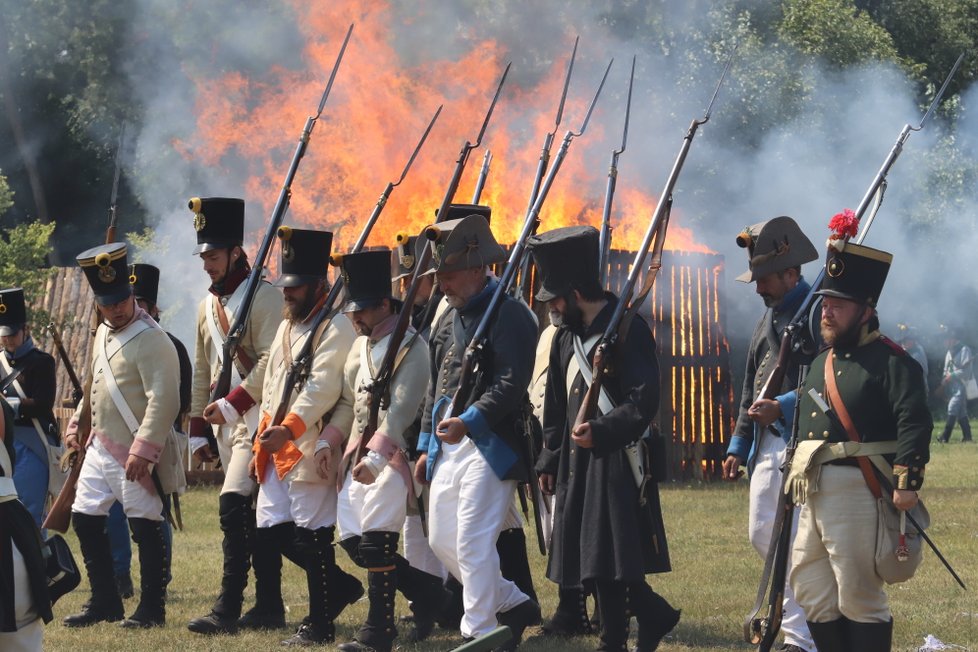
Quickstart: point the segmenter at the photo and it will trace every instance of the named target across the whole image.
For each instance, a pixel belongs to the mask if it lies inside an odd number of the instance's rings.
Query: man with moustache
[[[797,385],[798,366],[811,360],[811,354],[800,353],[792,356],[777,400],[758,397],[777,361],[782,333],[810,291],[810,287],[801,274],[801,265],[819,258],[817,251],[792,218],[783,216],[746,228],[737,238],[738,245],[748,250],[749,270],[737,278],[738,282],[755,283],[755,291],[763,300],[767,309],[758,322],[750,341],[740,403],[740,412],[723,467],[723,478],[735,482],[744,473],[739,469],[746,464],[750,478],[749,511],[749,540],[762,559],[768,556],[782,479],[784,452],[790,432],[785,423],[790,418],[793,393],[788,391]],[[794,652],[807,652],[815,648],[805,622],[805,616],[788,587],[785,592],[782,625],[785,641],[780,649]]]
[[[338,507],[338,522],[341,533],[341,544],[354,562],[368,571],[369,611],[354,640],[338,647],[345,652],[390,652],[397,632],[394,620],[394,595],[396,587],[413,603],[417,619],[433,619],[445,597],[441,578],[415,569],[396,550],[414,488],[405,447],[405,433],[410,429],[425,396],[429,372],[427,343],[410,326],[399,345],[395,366],[379,413],[375,431],[365,445],[366,455],[360,460],[354,459],[368,422],[373,396],[369,389],[381,369],[400,316],[401,303],[391,296],[391,251],[379,250],[344,255],[340,261],[348,295],[343,311],[349,316],[359,336],[346,358],[344,393],[354,406],[354,424],[341,466],[344,476]]]
[[[476,214],[435,224],[438,240],[432,243],[437,282],[450,306],[435,323],[429,343],[431,375],[418,449],[421,453],[415,469],[417,480],[430,483],[430,546],[449,572],[462,583],[464,610],[460,627],[463,638],[477,638],[501,624],[511,627],[514,636],[502,649],[515,649],[526,627],[540,619],[539,606],[514,584],[501,575],[496,540],[513,505],[515,483],[528,481],[518,425],[522,420],[522,412],[533,364],[536,326],[529,311],[510,296],[501,300],[488,332],[473,393],[457,399],[465,402],[456,418],[450,415],[459,382],[464,351],[486,310],[499,281],[487,275],[487,266],[506,259],[482,215]]]
[[[792,484],[797,476],[807,480],[807,496],[794,495],[796,502],[804,502],[793,548],[789,582],[804,611],[818,650],[837,652],[888,652],[891,648],[893,621],[875,559],[879,501],[889,499],[898,510],[909,510],[917,504],[933,426],[920,367],[901,347],[880,334],[876,307],[893,257],[889,253],[849,243],[835,235],[830,241],[824,280],[819,293],[823,298],[820,332],[827,346],[815,359],[799,393],[798,447],[791,470]],[[882,467],[892,465],[892,493],[879,483],[875,464],[867,455],[883,456]],[[827,402],[838,419],[830,419],[808,393],[813,388]],[[836,442],[854,442],[844,451],[832,451],[827,445]]]
[[[95,334],[90,388],[69,423],[65,439],[66,447],[79,449],[78,427],[84,413],[91,413],[91,430],[72,508],[72,521],[80,545],[93,594],[80,613],[64,618],[66,627],[82,627],[123,618],[123,608],[112,570],[112,558],[105,528],[107,511],[115,501],[121,502],[139,552],[141,583],[140,602],[133,615],[120,624],[126,628],[148,628],[165,624],[165,587],[169,573],[165,555],[162,496],[173,483],[165,467],[158,466],[167,446],[173,445],[173,424],[179,412],[179,364],[175,348],[167,335],[147,313],[136,305],[129,281],[125,243],[103,245],[83,252],[77,259],[91,285],[102,321]]]
[[[280,585],[281,543],[256,537],[252,494],[256,485],[247,472],[252,457],[251,437],[258,424],[258,412],[254,404],[238,406],[244,415],[243,423],[236,425],[221,424],[220,410],[209,404],[212,386],[221,371],[223,342],[242,298],[251,268],[243,248],[244,228],[244,201],[238,198],[191,198],[189,206],[194,215],[197,245],[193,253],[200,256],[204,270],[211,282],[207,295],[199,304],[196,327],[195,355],[189,426],[190,446],[198,460],[211,461],[219,457],[225,476],[219,499],[219,516],[223,539],[223,568],[220,593],[208,615],[189,621],[188,630],[203,634],[235,633],[239,627],[251,629],[284,627],[284,605],[276,596],[276,587]],[[243,383],[246,396],[260,396],[263,378],[254,365],[268,350],[280,321],[282,302],[280,295],[268,283],[260,282],[244,332],[235,352],[231,377],[232,387]],[[256,605],[242,617],[243,594],[253,560],[256,582]],[[211,450],[206,437],[213,429],[218,450]]]
[[[544,408],[544,447],[536,466],[542,491],[556,495],[554,525],[547,576],[563,589],[594,588],[601,620],[600,651],[621,652],[626,650],[631,613],[639,622],[637,650],[647,652],[656,649],[661,639],[676,626],[681,614],[647,584],[645,575],[670,571],[669,557],[656,482],[648,482],[640,491],[625,448],[643,438],[657,412],[659,400],[659,372],[651,330],[642,318],[634,319],[613,352],[612,371],[604,381],[600,414],[575,428],[574,422],[588,388],[594,353],[614,311],[618,298],[603,291],[598,280],[599,233],[592,227],[564,227],[531,237],[529,244],[542,283],[534,298],[548,304],[552,322],[559,327],[551,348]]]
[[[293,542],[306,572],[310,612],[294,636],[282,642],[285,646],[312,646],[334,641],[334,620],[345,607],[363,595],[361,584],[336,566],[333,539],[336,522],[335,468],[330,465],[331,454],[316,455],[339,449],[349,429],[352,415],[349,406],[340,405],[343,382],[343,364],[356,336],[348,318],[335,314],[321,323],[313,333],[313,319],[327,298],[329,286],[327,278],[332,233],[283,227],[277,232],[281,241],[281,276],[275,283],[284,293],[284,316],[267,354],[262,357],[254,369],[264,380],[260,395],[250,396],[245,383],[231,391],[226,400],[215,405],[229,423],[241,416],[247,407],[260,401],[261,417],[253,447],[252,471],[259,483],[256,539],[280,540],[283,546]],[[308,374],[291,391],[281,423],[272,423],[286,390],[290,368],[309,338],[313,338]],[[266,588],[281,602],[281,581]]]

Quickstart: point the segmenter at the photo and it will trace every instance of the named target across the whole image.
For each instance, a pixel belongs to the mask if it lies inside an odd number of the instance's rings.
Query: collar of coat
[[[795,287],[788,291],[779,304],[775,308],[776,313],[790,312],[794,313],[800,305],[802,301],[808,294],[810,290],[810,286],[803,276],[800,276],[798,282]]]

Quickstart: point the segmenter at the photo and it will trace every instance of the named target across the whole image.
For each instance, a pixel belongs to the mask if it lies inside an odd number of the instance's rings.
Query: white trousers
[[[14,632],[0,632],[0,649],[4,652],[37,652],[42,650],[43,621],[38,617],[34,609],[27,570],[22,556],[16,545],[12,545],[13,578],[15,613],[16,622],[18,629]]]
[[[327,482],[292,481],[289,474],[285,479],[279,479],[274,463],[269,463],[266,467],[264,477],[259,485],[259,489],[256,508],[256,525],[260,528],[266,528],[294,520],[296,526],[312,530],[335,525],[337,499],[335,489]]]
[[[347,474],[337,501],[337,522],[341,540],[360,535],[368,531],[399,532],[405,523],[408,490],[401,475],[388,464],[381,472],[379,476],[372,484],[368,485],[353,480],[351,472]]]
[[[749,537],[751,543],[761,557],[766,558],[768,553],[777,512],[777,506],[782,477],[780,468],[784,460],[786,444],[782,438],[773,436],[770,432],[761,432],[755,460],[756,464],[750,478]],[[783,606],[782,630],[787,644],[793,644],[808,650],[815,651],[815,645],[807,626],[805,613],[796,600],[790,585],[786,585]],[[792,542],[797,536],[800,510],[796,508],[793,513]]]
[[[163,506],[161,499],[155,492],[151,493],[139,483],[126,480],[124,467],[112,457],[96,436],[88,448],[77,484],[75,500],[71,511],[91,516],[106,516],[114,501],[120,502],[127,518],[142,518],[161,522]]]
[[[442,446],[441,455],[434,469],[430,497],[430,545],[435,554],[451,574],[462,583],[464,614],[460,628],[463,636],[480,637],[497,627],[496,613],[507,611],[529,599],[516,585],[501,576],[496,541],[509,511],[513,509],[515,481],[500,481],[472,441],[467,437],[457,444]]]
[[[878,517],[876,500],[866,485],[861,471],[858,467],[822,465],[817,491],[809,493],[801,512],[799,529],[792,551],[792,566],[789,579],[796,596],[812,622],[830,622],[843,616],[855,622],[889,622],[891,616],[882,580],[875,571],[875,547]]]
[[[416,515],[408,515],[405,520],[403,531],[404,556],[411,566],[429,574],[440,577],[444,582],[447,578],[447,570],[431,549],[428,538],[425,536],[420,517]]]
[[[256,431],[258,423],[258,409],[254,407],[244,414],[243,420],[236,424],[219,426],[214,428],[217,442],[219,455],[225,476],[221,494],[234,493],[245,495],[252,495],[255,485],[248,472],[248,466],[253,455],[250,435]]]

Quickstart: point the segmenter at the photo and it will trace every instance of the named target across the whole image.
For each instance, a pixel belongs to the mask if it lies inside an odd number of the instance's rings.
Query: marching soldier
[[[513,510],[515,483],[527,481],[527,461],[522,458],[522,410],[533,364],[536,325],[529,311],[509,296],[503,299],[488,333],[478,381],[458,416],[451,417],[451,407],[460,378],[464,350],[489,304],[498,282],[488,275],[488,265],[505,260],[505,253],[494,239],[484,216],[475,214],[437,224],[438,242],[433,243],[437,282],[450,306],[434,325],[430,341],[431,377],[418,449],[421,453],[415,470],[418,481],[430,482],[430,544],[437,557],[463,585],[464,615],[460,624],[463,637],[478,637],[496,628],[497,622],[510,626],[514,634],[506,649],[516,648],[526,627],[540,620],[539,606],[512,582],[502,577],[495,545],[508,514]]]
[[[799,443],[791,470],[792,480],[799,476],[807,482],[807,497],[795,493],[795,502],[805,502],[792,552],[791,587],[806,616],[818,650],[837,652],[882,652],[891,650],[893,622],[876,562],[878,511],[892,508],[881,503],[891,501],[896,510],[909,510],[917,504],[933,426],[919,365],[898,346],[880,334],[876,306],[893,257],[888,253],[833,238],[830,244],[822,290],[821,335],[828,347],[817,356],[800,390]],[[813,388],[831,408],[830,414],[808,393]],[[874,468],[885,467],[882,484]],[[828,446],[834,442],[846,442],[846,448]]]
[[[960,425],[962,432],[962,442],[973,442],[969,417],[967,383],[974,383],[973,357],[971,348],[961,341],[956,328],[942,325],[947,352],[945,356],[942,383],[941,384],[947,400],[947,418],[943,432],[938,439],[938,443],[948,443],[956,423]]]
[[[161,463],[167,447],[174,446],[173,425],[179,411],[179,363],[174,346],[160,326],[135,303],[129,282],[125,244],[108,244],[85,251],[77,259],[93,289],[98,310],[103,320],[95,334],[90,393],[84,396],[68,426],[64,443],[75,450],[79,449],[78,426],[83,412],[91,411],[91,430],[72,508],[72,517],[93,594],[80,613],[63,619],[67,627],[89,626],[101,621],[115,621],[123,618],[123,607],[112,571],[112,559],[105,527],[107,512],[114,501],[121,502],[139,551],[141,582],[140,602],[132,616],[122,621],[121,626],[141,629],[165,624],[165,586],[169,572],[165,560],[162,496],[172,490],[176,480]]]
[[[215,427],[217,451],[210,450],[206,436],[212,427],[205,416],[218,423],[220,411],[209,405],[212,384],[220,373],[223,343],[234,315],[243,298],[247,278],[251,269],[242,246],[244,235],[244,200],[231,198],[194,198],[189,201],[198,244],[193,253],[199,255],[211,282],[208,295],[201,301],[198,308],[189,433],[191,449],[198,458],[209,461],[218,454],[225,476],[219,499],[219,516],[223,539],[223,570],[220,593],[209,614],[191,621],[187,626],[191,631],[204,634],[234,633],[239,628],[284,627],[284,605],[274,598],[281,579],[274,569],[281,566],[280,546],[273,542],[255,540],[255,512],[252,506],[252,495],[256,485],[247,472],[252,457],[251,436],[258,424],[257,407],[242,404],[243,424]],[[263,281],[258,288],[245,330],[234,355],[231,385],[244,384],[247,396],[259,396],[263,378],[253,370],[256,363],[268,350],[280,321],[282,305],[281,295]],[[253,555],[256,581],[256,605],[241,617],[244,592]]]
[[[368,594],[370,603],[367,619],[352,642],[341,645],[339,649],[348,652],[389,652],[397,633],[394,621],[394,591],[396,586],[413,604],[416,623],[433,621],[445,599],[442,578],[413,568],[397,551],[399,532],[404,525],[409,499],[413,500],[414,486],[406,452],[405,434],[412,426],[426,393],[429,371],[427,343],[410,327],[399,344],[397,363],[388,388],[389,404],[381,406],[376,430],[367,442],[361,442],[369,418],[371,395],[368,388],[380,371],[400,315],[400,302],[392,298],[390,276],[391,252],[384,250],[345,255],[340,259],[349,299],[344,307],[359,335],[346,360],[344,390],[354,406],[354,426],[340,467],[346,471],[339,499],[338,516],[342,546],[358,565],[368,570]],[[362,460],[353,459],[360,446],[365,446],[366,454]]]
[[[261,417],[253,447],[255,455],[252,469],[260,484],[257,502],[257,532],[259,539],[266,536],[284,546],[293,540],[306,572],[309,595],[309,614],[294,636],[282,642],[288,646],[305,646],[333,642],[335,634],[333,621],[345,607],[363,595],[362,584],[336,567],[333,540],[336,521],[335,464],[329,450],[339,450],[350,427],[351,410],[340,403],[343,386],[343,364],[356,336],[349,320],[341,314],[326,320],[313,332],[312,320],[326,299],[328,288],[327,274],[332,233],[283,227],[278,231],[282,243],[281,276],[275,285],[282,288],[285,302],[285,319],[281,322],[268,353],[260,359],[255,371],[264,378],[261,394],[251,397],[245,384],[231,391],[220,411],[229,419],[244,412],[239,408],[260,401]],[[281,423],[272,423],[285,393],[289,370],[308,339],[313,338],[309,375],[291,390]],[[280,580],[274,588],[277,601],[281,604]],[[229,405],[237,414],[227,414]]]
[[[777,400],[757,399],[777,360],[781,336],[811,289],[801,274],[801,266],[818,258],[817,250],[792,218],[783,216],[749,227],[737,237],[738,245],[747,249],[749,270],[738,277],[738,281],[755,284],[755,290],[767,308],[756,325],[749,348],[740,404],[740,411],[723,467],[723,478],[735,482],[742,474],[739,467],[747,465],[750,479],[748,539],[762,558],[767,558],[777,510],[785,448],[791,431],[785,425],[791,412],[788,401],[792,399],[798,378],[798,365],[809,360],[811,355],[793,355]],[[785,640],[783,649],[795,652],[813,651],[814,645],[805,623],[805,616],[788,587],[785,591],[782,626]]]
[[[552,322],[560,326],[551,348],[544,411],[545,445],[537,464],[541,487],[547,494],[556,494],[555,517],[547,575],[562,588],[580,588],[585,584],[595,587],[601,622],[601,651],[626,651],[630,614],[635,613],[639,624],[637,651],[655,650],[660,640],[676,626],[681,614],[647,584],[644,575],[671,570],[656,482],[638,484],[624,448],[641,440],[655,416],[659,399],[659,373],[651,330],[642,318],[634,319],[615,352],[613,368],[603,387],[600,416],[575,428],[574,421],[586,393],[594,352],[615,308],[616,296],[603,292],[598,280],[598,231],[591,227],[566,227],[532,237],[528,243],[542,281],[534,299],[548,303]]]
[[[925,385],[925,390],[929,391],[928,386],[928,380],[929,370],[927,356],[926,352],[919,338],[919,330],[914,326],[901,323],[897,327],[900,336],[897,342],[903,347],[906,353],[920,364],[923,373]]]
[[[36,348],[28,329],[24,291],[20,288],[0,290],[0,340],[3,350],[0,360],[0,392],[14,411],[15,436],[13,442],[16,455],[15,480],[18,496],[40,527],[48,494],[56,495],[65,478],[56,463],[61,451],[58,432],[53,412],[56,390],[55,364],[52,356]]]

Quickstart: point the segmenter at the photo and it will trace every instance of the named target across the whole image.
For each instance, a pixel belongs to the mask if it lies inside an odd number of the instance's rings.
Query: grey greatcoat
[[[605,388],[616,407],[591,421],[594,448],[579,448],[570,438],[570,431],[587,388],[579,371],[568,389],[565,376],[574,352],[574,333],[565,327],[558,330],[551,350],[544,410],[544,446],[536,466],[538,472],[556,475],[555,517],[547,577],[563,587],[580,587],[584,581],[609,580],[632,582],[643,581],[646,574],[671,570],[657,486],[653,481],[646,484],[646,506],[640,506],[638,489],[623,448],[641,438],[656,414],[659,402],[659,372],[653,337],[646,322],[636,317],[619,348],[612,376],[606,376]],[[583,341],[606,328],[617,299],[608,293],[608,303],[583,335]],[[593,348],[587,354],[589,366],[594,354]]]

